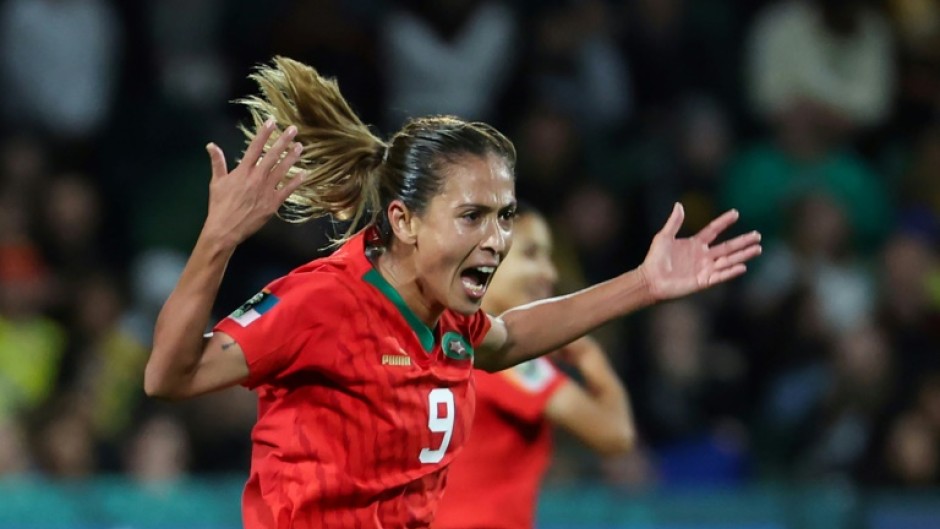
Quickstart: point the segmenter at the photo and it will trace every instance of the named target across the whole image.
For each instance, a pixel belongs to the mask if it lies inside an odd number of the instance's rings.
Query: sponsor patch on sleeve
[[[549,361],[543,358],[537,358],[512,367],[509,372],[511,380],[512,380],[525,389],[534,393],[538,392],[545,388],[555,378],[557,374],[556,370]]]
[[[279,302],[279,298],[266,289],[253,296],[241,306],[229,315],[231,319],[243,327],[246,327],[274,307]]]

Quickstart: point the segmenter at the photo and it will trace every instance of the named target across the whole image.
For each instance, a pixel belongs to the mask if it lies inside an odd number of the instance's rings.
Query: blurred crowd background
[[[0,476],[35,476],[66,480],[119,473],[141,482],[170,482],[187,476],[247,472],[255,397],[241,388],[173,406],[144,398],[141,381],[156,314],[175,282],[205,216],[209,164],[203,145],[215,140],[234,161],[244,145],[236,127],[247,115],[233,100],[255,91],[246,77],[254,66],[282,53],[332,75],[361,117],[387,137],[409,116],[444,113],[490,122],[508,133],[519,149],[517,195],[545,211],[555,225],[562,292],[606,279],[637,265],[676,199],[686,204],[688,234],[728,207],[741,210],[740,230],[760,229],[766,251],[743,280],[693,298],[656,307],[598,332],[632,394],[642,444],[632,456],[600,461],[560,437],[551,483],[589,480],[627,489],[785,481],[835,482],[863,487],[928,488],[940,484],[940,2],[934,0],[499,0],[269,0],[0,0]],[[334,226],[325,221],[298,226],[275,221],[236,252],[223,285],[215,316],[223,317],[270,280],[321,253]]]

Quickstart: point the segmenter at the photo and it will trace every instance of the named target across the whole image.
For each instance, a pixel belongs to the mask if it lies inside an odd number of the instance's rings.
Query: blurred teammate
[[[230,173],[220,148],[207,145],[212,163],[208,216],[187,265],[157,320],[144,384],[148,395],[182,399],[241,383],[257,392],[259,400],[250,475],[243,497],[243,523],[246,528],[429,528],[445,484],[447,467],[464,444],[474,412],[473,365],[495,372],[555,350],[610,320],[662,300],[685,295],[743,274],[746,262],[760,252],[759,235],[753,232],[712,246],[719,234],[737,219],[736,211],[725,213],[693,238],[676,239],[684,215],[678,203],[640,267],[584,291],[490,317],[479,307],[493,273],[509,250],[515,209],[512,143],[492,127],[448,117],[421,118],[408,123],[386,144],[355,116],[333,82],[321,78],[311,67],[283,58],[254,74],[263,95],[246,101],[256,122],[243,160]],[[258,230],[286,201],[295,220],[327,215],[366,220],[368,227],[346,239],[334,255],[313,261],[274,281],[215,327],[212,337],[202,337],[227,264],[237,245]]]
[[[551,457],[553,424],[565,428],[594,450],[611,455],[627,451],[634,443],[635,431],[627,394],[603,352],[593,340],[585,337],[558,351],[565,361],[576,367],[584,380],[584,389],[562,373],[545,357],[537,358],[497,373],[475,372],[477,403],[475,419],[465,449],[450,467],[447,486],[434,525],[435,529],[531,529],[534,525],[534,514],[540,482]],[[519,206],[516,217],[513,246],[491,283],[482,307],[491,315],[551,296],[557,276],[551,257],[552,239],[548,224],[538,212]]]

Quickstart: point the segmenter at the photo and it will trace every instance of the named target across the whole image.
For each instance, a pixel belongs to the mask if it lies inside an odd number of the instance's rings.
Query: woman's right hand
[[[210,186],[208,214],[203,228],[203,236],[210,237],[229,247],[233,248],[259,230],[275,213],[288,197],[303,183],[304,172],[284,182],[289,169],[299,158],[302,151],[301,144],[292,142],[296,132],[295,126],[288,127],[265,153],[264,148],[275,129],[274,120],[269,120],[260,129],[246,151],[240,163],[229,173],[224,154],[221,149],[212,142],[206,148],[210,156],[212,171]]]

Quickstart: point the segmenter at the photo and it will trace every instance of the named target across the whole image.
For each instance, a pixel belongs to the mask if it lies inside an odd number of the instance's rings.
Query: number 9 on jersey
[[[444,433],[443,438],[439,447],[435,449],[423,448],[419,455],[419,461],[424,464],[431,464],[440,462],[446,453],[452,437],[455,418],[455,402],[453,392],[448,388],[437,388],[430,391],[428,395],[429,414],[428,423],[429,430],[434,433]],[[444,405],[446,412],[445,416],[440,416],[440,405]]]

